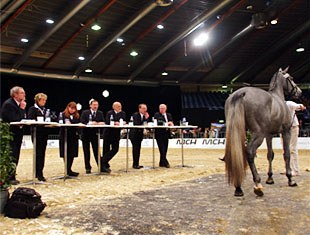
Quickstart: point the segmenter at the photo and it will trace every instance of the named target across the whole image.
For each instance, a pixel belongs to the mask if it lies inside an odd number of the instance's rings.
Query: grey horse
[[[289,186],[298,186],[292,178],[290,166],[290,152],[289,148],[290,136],[290,130],[292,123],[292,119],[285,101],[284,95],[289,95],[297,97],[301,95],[301,90],[294,82],[292,77],[287,72],[288,68],[284,70],[280,68],[274,75],[271,80],[268,91],[253,87],[245,87],[237,90],[229,96],[225,103],[226,129],[226,141],[224,161],[225,161],[227,178],[229,183],[235,185],[235,196],[244,196],[241,186],[245,176],[247,165],[249,165],[253,176],[254,186],[254,193],[259,196],[263,196],[263,188],[261,183],[261,179],[257,171],[254,160],[257,149],[266,137],[268,151],[267,156],[269,162],[269,166],[267,184],[273,184],[272,161],[274,157],[274,153],[272,149],[272,138],[274,134],[282,133],[285,165]],[[249,131],[251,136],[250,141],[246,144],[246,132]]]

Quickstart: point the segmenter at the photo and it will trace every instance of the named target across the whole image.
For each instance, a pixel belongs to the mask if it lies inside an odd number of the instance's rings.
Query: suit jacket
[[[17,104],[15,100],[13,98],[9,98],[4,102],[2,106],[2,110],[1,114],[3,122],[8,122],[6,123],[15,122],[21,121],[24,118],[25,114],[25,110],[20,108]],[[20,127],[11,125],[10,127],[10,131],[14,133],[16,135],[23,135],[23,129]]]
[[[166,128],[168,129],[156,129],[155,132],[155,138],[159,138],[168,137],[166,136],[170,137],[170,129]],[[154,119],[157,119],[157,122],[160,123],[165,123],[166,121],[164,115],[162,115],[162,114],[158,112],[154,114]],[[169,121],[173,121],[172,115],[170,113],[166,113],[168,121],[169,123]]]
[[[79,143],[78,144],[79,136],[78,129],[75,127],[67,127],[67,150],[68,156],[74,157],[78,157],[78,153]],[[61,126],[59,135],[60,153],[60,157],[64,157],[64,149],[65,133],[64,128],[66,127],[62,127]],[[74,118],[66,118],[64,112],[63,114],[63,123],[65,123],[65,119],[69,119],[71,124],[76,124],[80,122],[80,119]]]
[[[83,128],[82,131],[82,139],[89,138],[91,137],[89,136],[96,136],[97,132],[97,128]],[[84,124],[88,124],[89,120],[89,115],[91,114],[91,110],[89,108],[88,110],[84,110],[81,115],[81,122]],[[98,122],[104,122],[104,116],[102,111],[98,110],[97,109],[95,117],[92,114],[92,120]]]
[[[120,133],[121,129],[119,128],[105,128],[104,131],[104,138],[106,139],[110,139],[119,140],[120,138]],[[117,113],[116,114],[114,110],[111,110],[107,112],[106,117],[106,124],[110,125],[110,120],[111,114],[113,117],[115,122],[116,120],[118,123],[121,118],[125,121],[126,119],[126,113],[123,111]]]
[[[129,136],[130,139],[133,140],[141,140],[142,142],[143,136],[143,130],[145,129],[130,129]],[[138,112],[136,112],[132,115],[133,119],[133,124],[136,126],[143,125],[144,122],[148,120],[148,119],[144,118],[146,117],[144,115],[142,119],[141,116],[142,115]]]

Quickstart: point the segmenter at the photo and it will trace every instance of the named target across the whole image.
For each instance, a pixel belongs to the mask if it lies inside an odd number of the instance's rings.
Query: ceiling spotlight
[[[279,20],[275,19],[270,22],[273,26],[274,25],[278,23],[278,21]]]
[[[21,42],[22,42],[26,43],[30,41],[26,38],[21,38]]]
[[[129,54],[134,57],[138,55],[139,54],[135,51],[133,51]]]
[[[253,8],[253,6],[251,5],[247,5],[246,8],[248,10],[252,10]]]
[[[82,109],[82,105],[79,103],[76,104],[77,110],[81,110]]]
[[[193,42],[195,46],[200,46],[204,45],[207,41],[209,37],[210,36],[206,33],[200,33],[202,34],[198,35],[199,36],[195,38]]]
[[[55,23],[54,22],[52,19],[48,19],[47,18],[46,23],[51,24]]]
[[[219,21],[221,19],[221,15],[217,15],[216,17]]]
[[[163,77],[164,76],[167,76],[169,74],[166,72],[162,72]]]
[[[109,91],[108,90],[104,90],[102,93],[102,96],[106,98],[109,96]]]
[[[78,59],[82,61],[85,60],[85,57],[81,56],[79,56]]]
[[[164,26],[160,24],[158,25],[157,26],[158,29],[163,29],[164,27]]]
[[[121,38],[117,38],[116,41],[120,43],[122,43],[124,40]]]
[[[100,30],[101,28],[102,27],[97,24],[95,24],[90,28],[96,31]]]
[[[226,85],[222,85],[223,90],[224,89],[227,89],[229,87]]]
[[[91,73],[92,71],[92,69],[88,68],[89,69],[85,69],[86,74],[87,73]]]
[[[304,52],[305,50],[305,48],[301,47],[300,47],[296,49],[296,52]]]

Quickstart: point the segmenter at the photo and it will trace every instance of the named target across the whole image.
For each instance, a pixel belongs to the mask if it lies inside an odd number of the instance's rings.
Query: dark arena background
[[[166,104],[176,126],[181,125],[183,119],[195,128],[172,129],[167,152],[170,168],[159,166],[160,156],[151,128],[144,131],[140,159],[141,169],[132,168],[133,161],[131,140],[127,142],[126,128],[121,131],[120,149],[110,162],[112,171],[108,174],[99,173],[91,148],[91,174],[85,172],[83,147],[80,138],[78,157],[74,159],[72,169],[80,175],[64,180],[64,162],[59,156],[59,127],[48,128],[49,132],[43,172],[47,182],[34,181],[33,170],[34,155],[29,126],[23,126],[24,134],[16,176],[20,184],[11,186],[8,190],[10,194],[18,187],[29,187],[39,192],[47,206],[37,219],[13,219],[0,214],[0,234],[78,234],[97,235],[158,234],[162,235],[247,234],[310,234],[310,24],[310,1],[293,0],[244,0],[240,1],[226,0],[106,0],[102,1],[78,0],[1,0],[0,5],[1,38],[0,59],[0,115],[3,111],[2,105],[10,96],[10,89],[15,86],[22,86],[26,93],[27,111],[34,103],[34,96],[43,91],[48,97],[45,107],[51,109],[53,121],[58,122],[58,116],[71,100],[81,105],[80,114],[89,108],[89,99],[99,100],[99,109],[105,114],[112,109],[113,102],[119,101],[127,115],[125,122],[137,111],[139,103],[146,103],[151,118],[158,110],[160,104]],[[226,124],[224,109],[225,102],[232,93],[240,88],[251,87],[268,90],[271,79],[279,70],[287,68],[290,75],[303,93],[297,100],[286,94],[285,100],[292,100],[305,106],[305,110],[295,112],[299,122],[298,148],[299,174],[293,177],[299,186],[288,187],[283,158],[282,141],[279,134],[274,134],[273,145],[275,156],[273,163],[274,185],[266,184],[268,167],[266,142],[257,150],[255,161],[264,189],[264,197],[254,195],[252,175],[249,169],[242,186],[244,197],[234,197],[234,187],[228,184],[224,164]],[[103,149],[103,135],[100,137],[100,154]]]

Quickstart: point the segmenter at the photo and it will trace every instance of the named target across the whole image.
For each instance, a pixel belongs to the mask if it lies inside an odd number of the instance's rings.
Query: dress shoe
[[[86,174],[90,174],[91,173],[91,169],[86,169]]]
[[[80,174],[78,172],[70,171],[69,173],[68,171],[68,176],[71,176],[76,177]]]
[[[102,167],[101,172],[107,173],[111,173],[111,169],[106,167]]]
[[[136,166],[135,164],[133,167],[135,169],[140,169],[144,167],[140,165],[138,165]]]
[[[16,185],[20,184],[20,181],[19,181],[15,179],[14,179],[9,182],[13,185]]]
[[[45,182],[46,180],[47,179],[43,176],[39,176],[37,177],[38,181],[42,181]]]
[[[160,167],[170,168],[170,164],[169,163],[167,164],[159,164]]]

